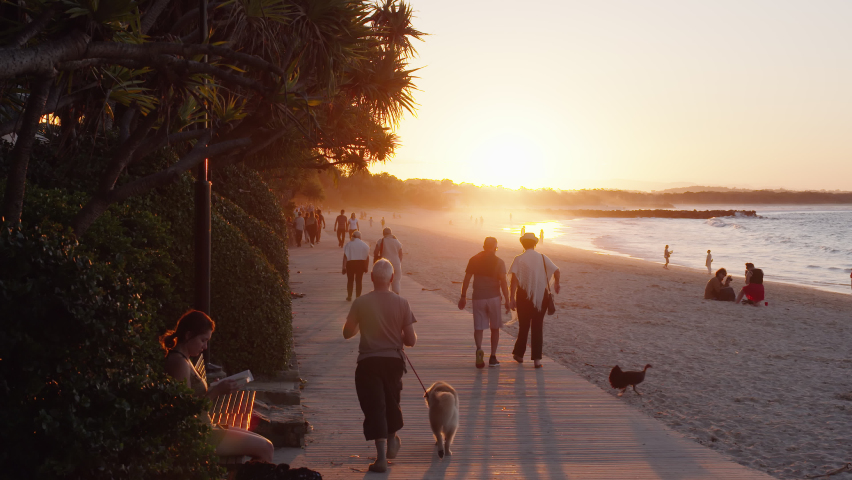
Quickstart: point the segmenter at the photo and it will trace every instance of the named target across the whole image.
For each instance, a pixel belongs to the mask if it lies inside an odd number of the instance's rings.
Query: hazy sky
[[[370,170],[386,171],[402,178],[444,178],[478,184],[564,188],[609,186],[614,178],[634,181],[637,188],[664,188],[666,183],[805,189],[852,189],[852,0],[769,1],[611,0],[512,2],[496,0],[411,0],[417,16],[416,27],[431,34],[418,47],[420,56],[413,64],[419,67],[418,117],[406,116],[397,132],[404,145],[393,160]]]

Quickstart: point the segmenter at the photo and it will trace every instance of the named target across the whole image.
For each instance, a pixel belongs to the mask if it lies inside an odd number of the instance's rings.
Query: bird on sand
[[[644,380],[646,371],[647,369],[653,366],[647,363],[642,371],[622,371],[618,365],[614,366],[609,375],[609,382],[613,389],[621,389],[621,391],[618,395],[619,397],[623,395],[627,388],[627,387],[632,386],[635,393],[641,396],[642,394],[636,390],[636,386]]]

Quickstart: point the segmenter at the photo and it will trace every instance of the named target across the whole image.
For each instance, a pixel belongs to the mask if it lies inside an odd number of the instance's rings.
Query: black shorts
[[[404,363],[401,358],[385,357],[371,357],[358,362],[355,374],[356,390],[360,405],[365,417],[363,424],[365,440],[386,439],[404,426],[400,404],[402,385],[402,376],[404,372]]]

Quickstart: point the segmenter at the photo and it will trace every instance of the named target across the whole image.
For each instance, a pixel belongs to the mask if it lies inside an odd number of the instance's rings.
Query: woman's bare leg
[[[224,437],[215,450],[217,455],[223,456],[242,455],[246,455],[258,460],[268,462],[272,462],[274,452],[274,448],[271,442],[263,436],[242,429],[231,427],[226,430]]]

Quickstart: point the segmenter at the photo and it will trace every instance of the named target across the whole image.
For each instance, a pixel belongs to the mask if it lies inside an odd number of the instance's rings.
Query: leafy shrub
[[[263,254],[272,267],[279,273],[284,280],[288,280],[288,253],[285,244],[267,224],[249,215],[242,209],[226,198],[215,196],[214,201],[214,208],[225,220],[239,229],[251,245],[260,249]]]
[[[212,255],[211,316],[218,324],[210,346],[213,361],[224,365],[230,373],[250,368],[253,373],[273,374],[284,368],[289,360],[292,331],[289,296],[286,284],[261,250],[253,246],[244,233],[224,217],[233,217],[238,224],[255,225],[251,230],[267,236],[268,231],[239,214],[239,209],[233,204],[220,200],[215,203],[212,221]],[[182,299],[192,299],[194,291],[193,212],[193,179],[186,174],[175,185],[159,191],[151,200],[152,211],[170,225],[169,231],[176,238],[170,253],[179,271],[171,283],[176,293]],[[258,244],[265,240],[255,239]]]
[[[214,192],[229,199],[250,215],[262,221],[274,230],[285,246],[287,242],[286,219],[284,212],[276,198],[267,185],[256,171],[243,165],[236,165],[221,169],[211,170]]]
[[[0,231],[0,309],[4,317],[0,330],[0,375],[3,385],[0,395],[0,435],[5,445],[0,452],[0,470],[11,478],[134,478],[214,478],[220,473],[205,438],[208,427],[201,419],[208,402],[194,396],[185,385],[174,382],[162,372],[162,359],[150,328],[152,307],[143,301],[132,279],[124,275],[112,264],[92,259],[79,244],[54,223],[47,222],[32,228],[4,225]]]
[[[174,321],[188,307],[177,300],[171,285],[171,279],[178,271],[169,253],[173,240],[164,223],[150,212],[145,198],[112,205],[106,213],[99,217],[79,241],[93,259],[112,265],[116,270],[133,279],[139,293],[154,310],[152,331],[160,331],[166,323]],[[22,218],[26,224],[36,225],[46,222],[53,222],[67,225],[87,198],[83,192],[68,192],[62,189],[45,189],[30,184],[27,189]]]

